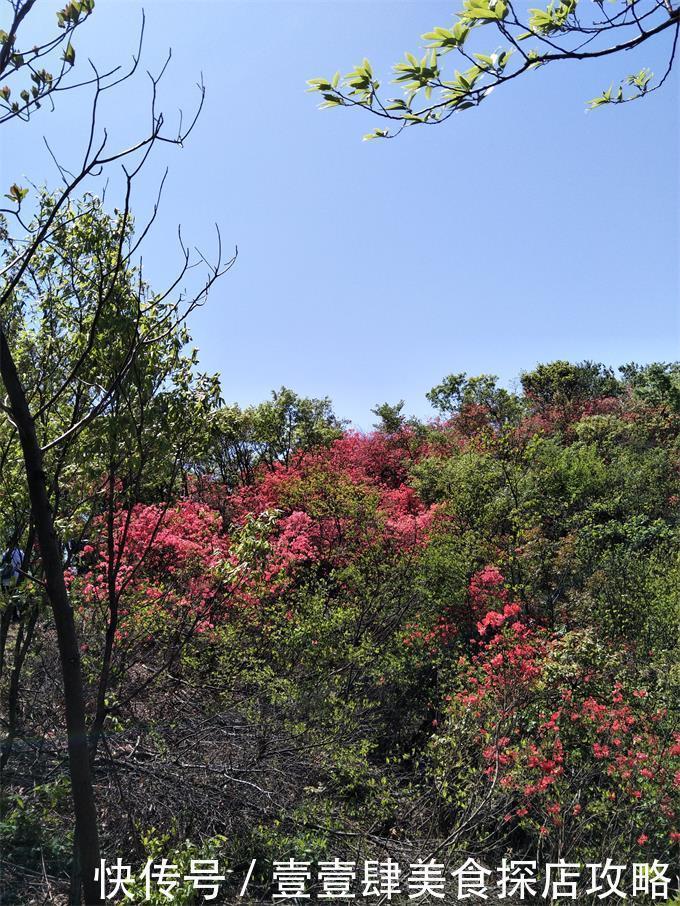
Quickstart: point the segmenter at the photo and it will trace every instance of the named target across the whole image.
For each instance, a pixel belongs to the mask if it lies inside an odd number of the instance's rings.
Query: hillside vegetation
[[[150,854],[179,860],[217,854],[239,873],[257,856],[254,889],[266,896],[272,860],[295,858],[406,858],[466,853],[495,864],[503,855],[550,860],[674,863],[678,852],[680,767],[678,633],[680,594],[680,372],[673,365],[627,366],[617,375],[599,364],[554,362],[524,373],[518,394],[502,389],[490,376],[451,375],[428,394],[438,416],[428,423],[404,417],[401,404],[378,406],[374,432],[351,431],[334,414],[329,401],[304,399],[284,388],[261,406],[221,406],[214,381],[192,377],[177,345],[149,364],[159,378],[150,386],[142,365],[131,373],[111,410],[61,464],[58,513],[71,601],[76,613],[87,686],[103,854],[142,866]],[[39,554],[27,548],[27,577],[3,600],[4,801],[0,828],[7,889],[64,889],[72,842],[54,631],[41,593]],[[12,477],[13,436],[6,428],[1,530],[31,533],[22,488]]]

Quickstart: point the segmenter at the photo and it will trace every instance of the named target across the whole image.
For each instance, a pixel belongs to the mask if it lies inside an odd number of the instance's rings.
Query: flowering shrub
[[[680,738],[666,708],[637,681],[636,672],[629,667],[630,652],[607,650],[588,629],[556,634],[521,618],[519,604],[508,603],[499,611],[488,611],[478,624],[480,638],[475,655],[459,664],[461,689],[449,698],[447,724],[432,746],[437,770],[446,776],[448,758],[458,765],[461,750],[468,752],[468,783],[481,786],[490,799],[489,817],[502,804],[505,831],[527,837],[544,853],[594,858],[604,838],[620,859],[625,852],[642,859],[642,848],[659,855],[677,841],[679,824]]]
[[[178,618],[195,624],[199,632],[210,628],[217,617],[215,607],[218,584],[216,569],[228,554],[228,540],[220,534],[218,514],[200,504],[186,499],[173,506],[139,505],[113,514],[111,537],[103,519],[97,524],[94,543],[88,545],[83,552],[91,566],[86,574],[71,582],[72,592],[79,596],[85,613],[90,609],[100,610],[115,606],[119,612],[118,637],[154,635]]]

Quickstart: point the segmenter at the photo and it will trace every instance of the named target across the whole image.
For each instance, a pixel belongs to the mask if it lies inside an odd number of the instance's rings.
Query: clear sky
[[[553,66],[496,91],[480,109],[467,111],[439,127],[411,129],[394,142],[361,142],[374,121],[358,110],[317,111],[315,97],[305,92],[305,79],[349,70],[366,55],[384,77],[405,50],[418,50],[423,32],[449,23],[457,1],[330,0],[259,2],[252,0],[148,0],[144,65],[156,70],[169,46],[174,52],[160,98],[169,115],[191,107],[194,84],[202,71],[207,89],[205,112],[185,149],[160,151],[148,165],[134,201],[142,219],[166,163],[171,166],[160,216],[144,252],[146,273],[159,288],[176,259],[176,227],[179,222],[187,239],[210,251],[216,220],[226,246],[239,245],[239,260],[190,323],[204,370],[221,372],[225,400],[254,403],[284,383],[302,394],[332,397],[337,413],[368,429],[374,404],[404,398],[409,414],[430,414],[424,393],[450,371],[495,372],[506,384],[541,360],[590,358],[612,364],[679,358],[679,77],[643,102],[584,114],[586,101],[643,64],[661,71],[667,38],[618,60]],[[45,134],[65,165],[80,158],[87,122],[85,96],[61,96],[57,110],[3,130],[0,164],[3,183],[56,182],[56,173],[41,139]],[[135,47],[142,5],[133,0],[98,0],[94,16],[78,33],[78,67],[90,56],[100,67],[130,56]],[[147,110],[144,78],[122,87],[103,112],[110,134],[122,142],[140,133]],[[39,16],[50,22],[59,3],[41,0]]]

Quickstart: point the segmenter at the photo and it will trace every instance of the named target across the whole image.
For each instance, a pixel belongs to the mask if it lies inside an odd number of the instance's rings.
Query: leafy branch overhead
[[[587,60],[619,55],[661,35],[668,39],[667,62],[656,77],[647,67],[627,76],[616,89],[613,85],[589,102],[590,109],[639,99],[661,87],[669,77],[675,58],[680,28],[680,8],[668,0],[596,0],[586,3],[575,0],[553,0],[544,8],[517,9],[510,0],[465,0],[451,27],[438,26],[422,36],[427,43],[422,57],[406,52],[404,61],[393,66],[393,83],[402,86],[403,97],[385,97],[368,59],[344,76],[337,72],[334,77],[309,79],[309,91],[322,94],[321,108],[342,106],[364,108],[384,120],[386,125],[364,136],[365,140],[393,136],[412,125],[442,123],[455,113],[478,105],[497,87],[549,62]],[[454,54],[456,62],[450,65],[448,54]]]
[[[88,19],[94,9],[95,0],[72,0],[56,12],[56,28],[51,36],[26,48],[19,46],[18,35],[29,14],[36,5],[37,0],[10,0],[11,14],[5,28],[0,27],[0,124],[14,118],[29,119],[32,112],[56,92],[78,86],[62,83],[73,67],[76,57],[73,37],[75,30]],[[45,58],[51,71],[44,67]]]

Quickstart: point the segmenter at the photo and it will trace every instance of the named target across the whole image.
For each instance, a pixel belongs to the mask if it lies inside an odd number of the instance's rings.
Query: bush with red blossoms
[[[639,676],[630,660],[632,651],[616,651],[600,643],[591,630],[551,631],[521,617],[519,604],[507,603],[502,610],[488,612],[478,624],[479,637],[475,654],[459,663],[459,690],[448,698],[446,724],[430,744],[435,773],[446,779],[449,765],[464,766],[470,797],[486,800],[487,812],[475,833],[488,833],[503,812],[501,836],[552,857],[597,858],[605,840],[608,852],[639,861],[649,854],[670,853],[680,825],[680,736],[668,708],[660,707],[649,689],[639,686]]]

